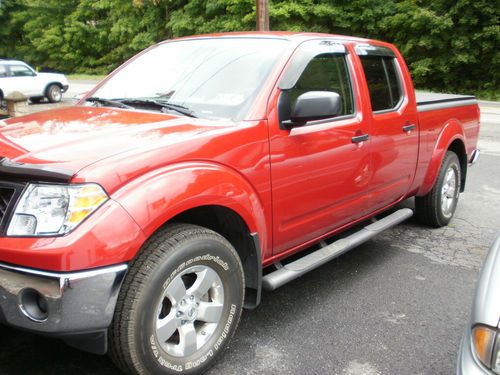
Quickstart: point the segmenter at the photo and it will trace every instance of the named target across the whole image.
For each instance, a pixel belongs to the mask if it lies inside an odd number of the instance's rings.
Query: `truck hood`
[[[215,132],[231,125],[223,126],[210,120],[194,119],[159,113],[99,107],[85,107],[81,106],[58,109],[17,118],[0,121],[0,158],[5,157],[14,162],[40,165],[51,169],[58,168],[71,171],[75,174],[83,168],[106,158],[142,147],[148,149],[160,145],[164,146],[186,140],[204,133]]]
[[[42,77],[47,80],[52,80],[57,81],[62,83],[67,84],[67,79],[64,74],[54,73],[36,73],[41,77]]]

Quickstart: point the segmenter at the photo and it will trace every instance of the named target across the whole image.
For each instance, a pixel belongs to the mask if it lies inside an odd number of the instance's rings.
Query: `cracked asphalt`
[[[244,312],[238,331],[224,357],[216,364],[209,374],[338,374],[342,375],[409,374],[453,374],[461,335],[466,326],[478,271],[495,236],[500,230],[500,104],[486,103],[481,106],[482,114],[480,145],[482,152],[478,164],[469,170],[466,191],[461,197],[455,217],[448,227],[437,229],[426,228],[410,220],[392,229],[313,272],[271,293],[264,293],[261,305],[256,310]],[[106,357],[94,356],[66,347],[62,342],[0,327],[0,374],[113,374],[117,371]],[[412,200],[402,203],[411,207]]]

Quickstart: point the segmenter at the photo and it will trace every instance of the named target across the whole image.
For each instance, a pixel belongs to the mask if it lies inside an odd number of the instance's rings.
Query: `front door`
[[[9,66],[9,75],[6,79],[7,82],[6,85],[8,87],[13,91],[18,91],[28,97],[33,96],[40,95],[42,91],[40,87],[40,83],[36,80],[36,73],[30,69],[26,66],[21,64],[14,64]]]
[[[276,111],[271,110],[269,117],[273,215],[274,254],[292,249],[362,216],[366,205],[364,196],[371,173],[370,152],[370,141],[363,140],[369,133],[369,122],[363,120],[357,93],[353,91],[353,70],[352,55],[347,54],[345,46],[326,40],[316,40],[303,43],[295,53],[284,74],[279,86],[281,90]],[[287,130],[283,125],[290,118],[290,112],[298,96],[311,91],[332,91],[338,93],[342,100],[342,109],[338,116],[310,122]]]

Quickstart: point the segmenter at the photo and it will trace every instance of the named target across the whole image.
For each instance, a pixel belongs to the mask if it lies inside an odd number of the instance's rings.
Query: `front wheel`
[[[241,313],[244,295],[244,278],[241,262],[235,250],[227,240],[211,230],[189,224],[177,224],[160,231],[147,242],[131,266],[119,296],[113,322],[110,331],[110,354],[114,362],[125,372],[137,374],[152,374],[201,373],[208,369],[225,348],[236,329]]]
[[[422,223],[437,228],[447,225],[451,220],[457,207],[461,186],[461,171],[459,159],[454,152],[448,151],[443,160],[437,179],[433,188],[427,195],[415,198],[416,218]]]

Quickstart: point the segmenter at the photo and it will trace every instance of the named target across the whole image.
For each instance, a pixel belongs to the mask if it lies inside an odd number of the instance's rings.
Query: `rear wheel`
[[[461,171],[459,159],[454,152],[448,151],[443,160],[437,179],[433,188],[427,195],[415,198],[416,214],[417,220],[424,224],[434,227],[441,227],[447,225],[452,218],[456,209],[459,197],[461,186]]]
[[[46,96],[49,101],[49,102],[54,103],[60,102],[62,98],[62,91],[60,86],[56,84],[53,84],[49,85],[46,91]]]
[[[119,296],[113,323],[110,329],[110,354],[114,362],[123,370],[130,373],[168,374],[185,373],[200,373],[209,368],[227,345],[237,326],[241,313],[244,294],[244,278],[240,259],[231,244],[221,236],[210,230],[189,224],[177,224],[167,227],[157,234],[146,244],[132,264]]]

